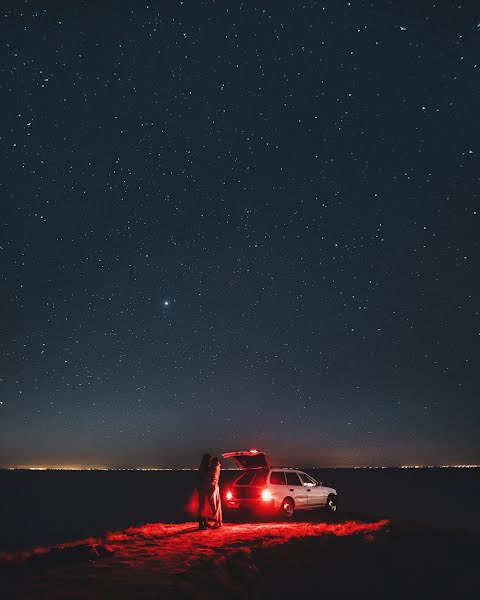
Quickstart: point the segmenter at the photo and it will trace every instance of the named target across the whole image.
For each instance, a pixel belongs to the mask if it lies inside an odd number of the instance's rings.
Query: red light
[[[232,492],[230,491],[229,490],[226,494],[226,499],[228,500],[232,500],[233,496]]]
[[[272,495],[270,491],[271,490],[265,489],[262,492],[262,500],[266,502],[272,500]]]

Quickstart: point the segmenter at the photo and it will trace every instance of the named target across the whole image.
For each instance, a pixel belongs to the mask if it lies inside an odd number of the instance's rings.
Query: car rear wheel
[[[327,499],[326,505],[326,509],[327,509],[329,513],[333,513],[337,512],[338,508],[338,500],[336,495],[330,494]]]
[[[294,512],[295,506],[294,500],[290,497],[286,497],[282,502],[281,507],[281,512],[282,516],[289,518],[291,518]]]

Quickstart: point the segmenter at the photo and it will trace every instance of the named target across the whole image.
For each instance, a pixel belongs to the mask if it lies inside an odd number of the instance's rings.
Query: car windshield
[[[316,485],[316,481],[304,473],[300,473],[300,476],[302,480],[305,484]]]

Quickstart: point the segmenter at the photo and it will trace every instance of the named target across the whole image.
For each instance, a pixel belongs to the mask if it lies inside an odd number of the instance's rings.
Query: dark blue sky
[[[6,2],[1,6],[1,102],[0,259],[1,275],[0,388],[0,465],[195,466],[201,453],[258,447],[270,453],[274,461],[310,465],[362,465],[479,463],[479,196],[480,14],[475,2],[334,2],[113,2],[66,3]]]

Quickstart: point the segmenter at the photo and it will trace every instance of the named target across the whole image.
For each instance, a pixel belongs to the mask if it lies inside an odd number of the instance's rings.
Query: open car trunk
[[[248,451],[240,451],[224,453],[221,456],[226,459],[233,458],[241,469],[247,470],[254,469],[269,469],[269,463],[266,454],[257,450],[250,450]]]
[[[246,469],[233,483],[234,494],[237,499],[248,499],[261,500],[261,495],[266,483],[266,480],[268,471],[265,469]]]

